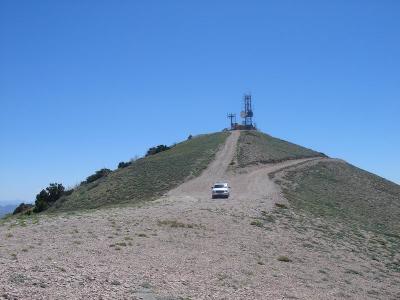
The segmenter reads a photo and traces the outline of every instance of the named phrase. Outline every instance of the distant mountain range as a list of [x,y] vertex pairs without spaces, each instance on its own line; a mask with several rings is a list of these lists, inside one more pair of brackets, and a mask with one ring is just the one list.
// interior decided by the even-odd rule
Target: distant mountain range
[[12,213],[14,210],[18,205],[16,204],[10,204],[8,205],[0,205],[0,218],[4,216],[9,213]]

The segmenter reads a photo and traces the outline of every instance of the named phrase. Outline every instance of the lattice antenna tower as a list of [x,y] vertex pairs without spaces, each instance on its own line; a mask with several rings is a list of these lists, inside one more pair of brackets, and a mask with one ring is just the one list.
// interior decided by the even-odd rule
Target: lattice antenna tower
[[253,114],[252,105],[251,94],[245,94],[244,97],[244,109],[241,113],[241,117],[244,119],[242,123],[245,126],[251,128],[249,127],[253,127],[253,120],[252,122]]

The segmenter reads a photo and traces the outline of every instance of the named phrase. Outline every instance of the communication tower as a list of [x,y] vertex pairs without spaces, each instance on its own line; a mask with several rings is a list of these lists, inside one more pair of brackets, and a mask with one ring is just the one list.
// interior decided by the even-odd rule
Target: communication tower
[[227,118],[230,119],[230,130],[257,130],[256,127],[255,123],[253,123],[253,117],[254,115],[252,105],[252,98],[251,94],[244,94],[243,98],[244,108],[243,106],[243,111],[241,111],[240,116],[243,120],[241,124],[238,124],[236,120],[236,114],[232,113],[227,114]]
[[244,97],[244,109],[241,113],[241,118],[243,118],[242,125],[247,129],[254,129],[253,123],[252,119],[254,114],[253,115],[252,104],[251,94],[245,94]]

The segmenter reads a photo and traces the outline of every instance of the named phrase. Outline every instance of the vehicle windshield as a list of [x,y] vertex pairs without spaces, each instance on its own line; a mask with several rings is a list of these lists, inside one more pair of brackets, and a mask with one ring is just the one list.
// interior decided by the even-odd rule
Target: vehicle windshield
[[225,186],[221,184],[218,184],[214,185],[214,188],[224,188]]

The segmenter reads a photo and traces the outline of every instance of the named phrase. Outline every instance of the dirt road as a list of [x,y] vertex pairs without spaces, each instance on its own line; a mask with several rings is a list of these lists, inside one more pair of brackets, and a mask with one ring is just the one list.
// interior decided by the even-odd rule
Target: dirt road
[[[240,135],[240,131],[233,131],[227,140],[224,146],[217,154],[216,158],[200,176],[189,181],[181,185],[168,193],[168,197],[178,207],[180,202],[183,205],[196,203],[202,208],[220,208],[240,211],[242,213],[247,215],[252,212],[258,213],[259,203],[265,209],[271,209],[276,202],[285,202],[278,187],[269,179],[269,173],[291,166],[314,160],[321,160],[321,158],[311,158],[285,161],[281,163],[266,165],[260,165],[243,168],[238,170],[234,168],[234,164],[236,151],[236,146]],[[228,182],[231,187],[231,194],[229,200],[223,199],[211,199],[211,188],[214,183],[219,181]]]
[[[361,267],[369,268],[369,261],[356,255],[345,244],[335,245],[321,240],[318,219],[315,228],[298,221],[289,210],[280,212],[272,209],[275,202],[284,202],[279,190],[268,177],[269,173],[282,168],[307,162],[314,159],[296,160],[276,164],[255,166],[239,170],[232,168],[239,132],[233,132],[213,162],[199,177],[185,183],[158,200],[136,207],[127,207],[52,216],[22,222],[17,220],[0,226],[0,299],[142,299],[147,300],[210,299],[366,299],[371,297],[370,290],[393,291],[394,280],[374,280],[377,274],[357,276],[348,271]],[[231,198],[212,200],[210,188],[214,181],[227,180],[232,187]],[[279,259],[285,256],[289,261]]]

